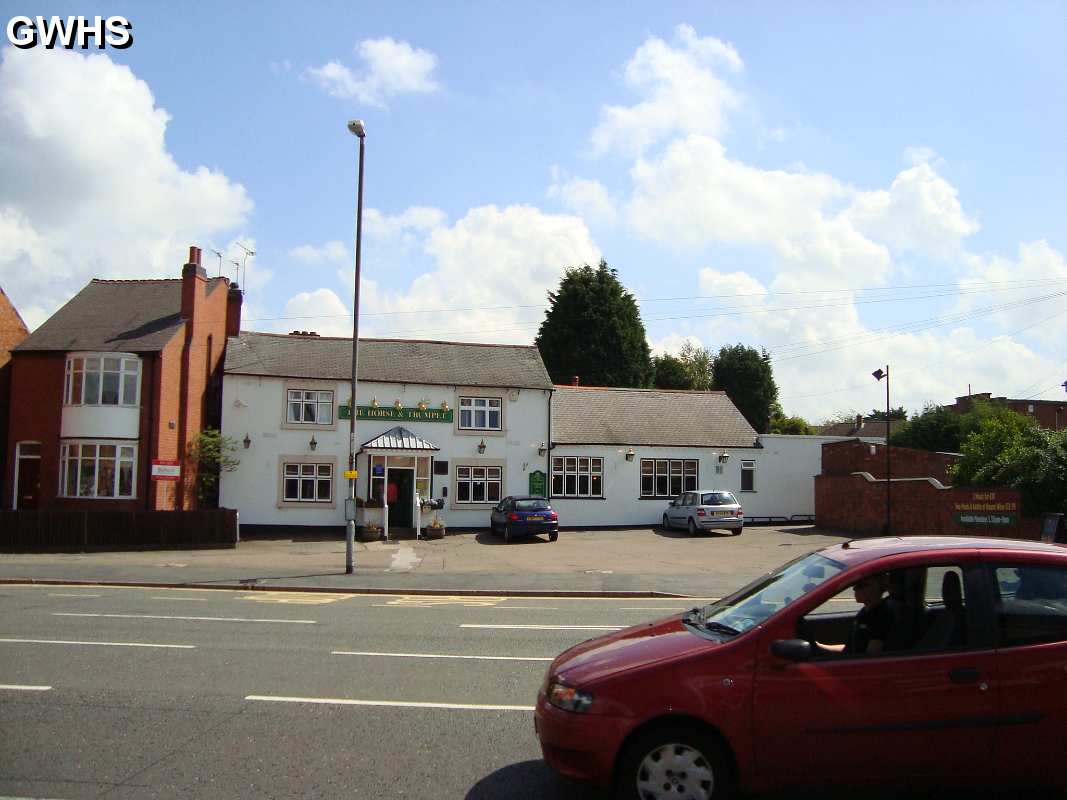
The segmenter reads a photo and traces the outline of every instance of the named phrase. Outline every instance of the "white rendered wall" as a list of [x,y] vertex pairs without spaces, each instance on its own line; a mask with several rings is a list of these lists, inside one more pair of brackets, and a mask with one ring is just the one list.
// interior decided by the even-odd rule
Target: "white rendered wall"
[[135,440],[139,439],[140,407],[101,405],[65,405],[62,410],[61,425],[61,437],[67,438],[102,439],[118,439]]
[[[347,382],[307,381],[226,375],[223,388],[222,432],[241,443],[247,434],[252,444],[245,450],[240,444],[236,456],[242,461],[236,471],[222,474],[220,502],[223,506],[239,509],[242,524],[275,525],[343,526],[348,483],[341,475],[348,465],[349,421],[336,419],[338,406],[348,404],[350,387]],[[449,462],[449,476],[433,476],[433,497],[443,497],[442,487],[448,486],[448,496],[440,516],[451,527],[487,527],[492,503],[469,505],[455,504],[455,477],[457,465],[500,465],[503,477],[502,496],[528,493],[529,472],[539,469],[548,474],[548,456],[538,456],[538,447],[548,439],[548,392],[544,390],[464,387],[360,382],[356,405],[370,405],[375,398],[383,409],[391,407],[398,398],[404,407],[416,407],[421,401],[436,409],[446,400],[453,411],[454,423],[383,420],[357,420],[356,439],[359,446],[399,424],[441,448],[433,458]],[[294,508],[280,502],[280,466],[284,456],[296,456],[334,464],[333,505],[309,504]],[[331,389],[335,392],[334,423],[330,426],[286,426],[285,421],[287,388]],[[458,430],[460,396],[485,396],[502,398],[502,432]],[[367,497],[367,461],[364,453],[360,458],[357,497]],[[314,434],[317,448],[312,452],[308,444]],[[479,454],[477,448],[484,439],[486,452]]]

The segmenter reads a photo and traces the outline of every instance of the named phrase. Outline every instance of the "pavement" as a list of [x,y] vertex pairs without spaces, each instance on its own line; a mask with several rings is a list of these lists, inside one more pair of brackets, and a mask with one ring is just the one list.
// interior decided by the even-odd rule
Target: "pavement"
[[95,553],[0,554],[0,583],[43,582],[366,593],[532,596],[721,596],[801,554],[852,538],[804,524],[778,527],[748,526],[741,536],[707,534],[695,536],[652,528],[576,531],[562,530],[557,543],[538,536],[506,544],[486,532],[454,533],[442,539],[355,543],[353,574],[346,574],[344,538],[312,539],[261,538],[241,540],[236,549],[140,551]]

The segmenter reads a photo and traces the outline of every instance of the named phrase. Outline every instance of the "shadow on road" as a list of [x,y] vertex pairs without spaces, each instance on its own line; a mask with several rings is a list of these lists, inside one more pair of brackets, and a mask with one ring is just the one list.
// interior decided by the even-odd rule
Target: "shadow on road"
[[607,796],[595,789],[561,777],[552,772],[542,760],[532,760],[505,767],[485,777],[472,787],[466,796],[466,800],[602,800]]
[[[486,530],[475,535],[475,541],[480,544],[487,545],[521,545],[544,544],[550,543],[547,535],[532,535],[516,536],[509,542],[505,542],[503,536],[495,536]],[[565,533],[560,536],[566,537]]]

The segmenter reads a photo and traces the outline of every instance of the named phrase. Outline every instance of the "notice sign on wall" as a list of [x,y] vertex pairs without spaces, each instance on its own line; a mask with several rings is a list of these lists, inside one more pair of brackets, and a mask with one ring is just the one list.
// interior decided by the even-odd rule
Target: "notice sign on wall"
[[155,481],[178,481],[180,478],[180,466],[178,460],[153,459],[151,463],[151,479]]
[[967,497],[962,497],[953,503],[953,516],[957,524],[979,526],[1009,526],[1017,523],[1019,511],[1018,502],[1015,497],[992,491],[974,491]]

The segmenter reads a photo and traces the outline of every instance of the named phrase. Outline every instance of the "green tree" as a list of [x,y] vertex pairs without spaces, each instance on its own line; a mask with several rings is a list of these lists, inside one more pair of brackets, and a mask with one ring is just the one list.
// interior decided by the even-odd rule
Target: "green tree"
[[800,435],[814,435],[814,429],[806,420],[799,416],[786,416],[780,404],[776,402],[773,407],[770,422],[769,432],[775,434]]
[[713,368],[714,388],[723,390],[758,433],[769,432],[772,412],[777,403],[778,389],[773,377],[769,353],[765,350],[758,351],[753,348],[739,344],[732,346],[723,346],[716,356]]
[[689,377],[690,388],[697,390],[706,391],[712,389],[713,385],[714,354],[707,348],[697,346],[688,340],[683,343],[679,353],[679,358],[682,362]]
[[218,484],[221,473],[234,471],[241,462],[232,455],[237,451],[237,441],[231,437],[223,436],[219,430],[209,428],[200,432],[189,444],[189,452],[190,458],[196,469],[196,492],[199,503],[203,506],[213,507],[218,504]]
[[557,291],[548,293],[549,306],[535,341],[550,376],[557,383],[570,383],[572,376],[578,376],[583,384],[604,386],[649,387],[654,376],[645,330],[635,298],[619,282],[616,271],[601,260],[596,268],[587,265],[567,270]]
[[889,442],[894,446],[920,449],[935,452],[959,452],[962,441],[961,431],[962,417],[946,406],[928,405],[921,414],[914,417],[892,435]]
[[1017,489],[1020,493],[1024,513],[1033,514],[1049,511],[1067,512],[1067,431],[1052,432],[1039,428],[1033,420],[1003,408],[1001,413],[979,413],[974,416],[975,428],[962,443],[963,458],[949,470],[956,484],[970,486],[1004,486]]
[[691,379],[684,363],[678,358],[669,354],[653,357],[654,379],[654,387],[660,389],[692,389]]
[[884,422],[887,418],[891,421],[896,420],[907,420],[907,414],[906,409],[902,406],[890,409],[887,416],[887,411],[875,409],[867,416],[868,420]]

